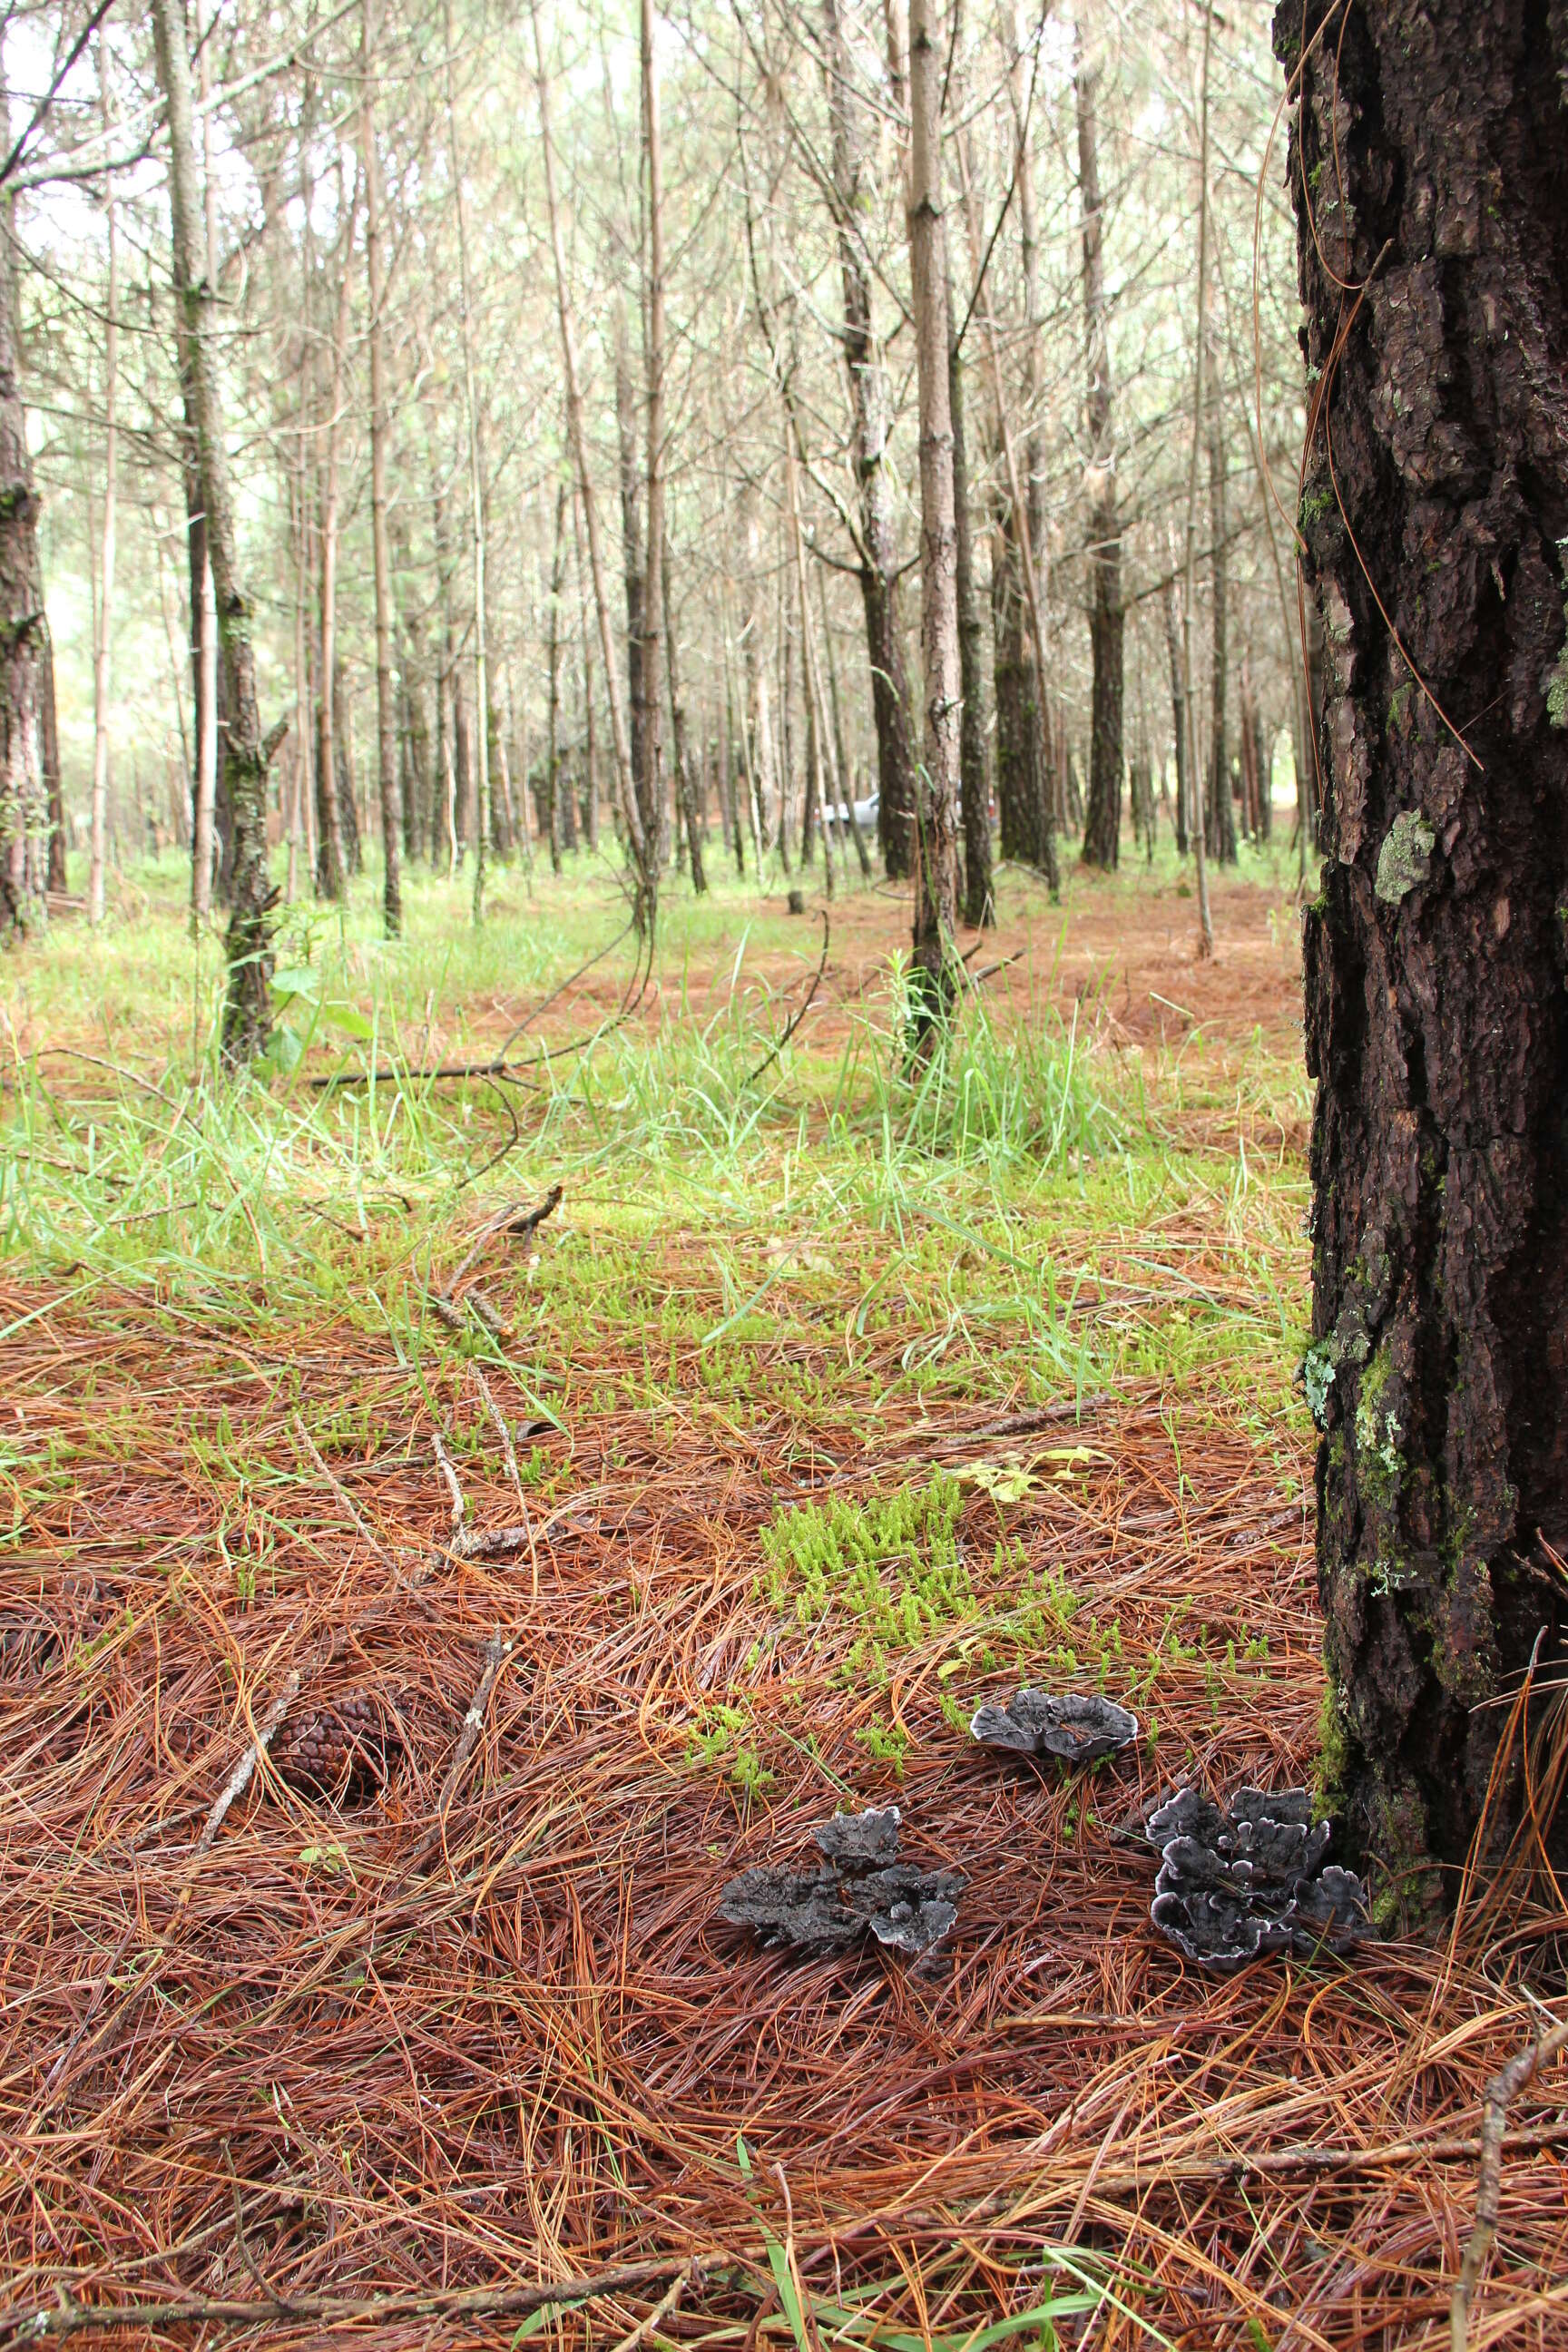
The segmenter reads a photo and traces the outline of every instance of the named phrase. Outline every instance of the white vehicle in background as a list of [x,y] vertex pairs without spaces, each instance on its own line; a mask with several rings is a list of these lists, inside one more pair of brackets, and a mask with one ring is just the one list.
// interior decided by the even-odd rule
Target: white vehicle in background
[[[869,797],[853,802],[853,818],[856,828],[869,840],[876,837],[879,807],[879,793],[873,793]],[[836,830],[849,831],[851,809],[842,803],[825,808],[824,814],[826,824]]]

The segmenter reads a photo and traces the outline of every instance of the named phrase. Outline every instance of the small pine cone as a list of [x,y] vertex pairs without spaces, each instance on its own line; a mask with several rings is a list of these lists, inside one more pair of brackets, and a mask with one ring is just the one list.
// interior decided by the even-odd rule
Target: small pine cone
[[385,1781],[387,1741],[379,1704],[369,1691],[352,1691],[295,1725],[284,1727],[273,1748],[273,1760],[281,1778],[291,1786],[337,1798],[363,1798]]

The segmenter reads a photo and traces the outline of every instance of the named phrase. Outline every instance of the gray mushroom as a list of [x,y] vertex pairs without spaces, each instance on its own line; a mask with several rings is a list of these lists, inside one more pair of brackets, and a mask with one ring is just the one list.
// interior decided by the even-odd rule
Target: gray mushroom
[[1005,1706],[981,1705],[971,1720],[971,1735],[979,1744],[1022,1754],[1050,1755],[1074,1764],[1096,1760],[1129,1747],[1138,1736],[1138,1719],[1131,1711],[1095,1695],[1055,1694],[1024,1686]]
[[766,1948],[788,1948],[816,1955],[847,1949],[868,1935],[883,1947],[917,1957],[930,1952],[953,1927],[965,1879],[955,1872],[925,1872],[896,1859],[900,1821],[898,1807],[833,1817],[812,1832],[827,1865],[816,1871],[761,1867],[749,1869],[725,1885],[716,1916],[727,1924],[752,1929]]
[[1328,1822],[1313,1822],[1310,1793],[1302,1790],[1267,1792],[1247,1787],[1224,1811],[1196,1790],[1182,1790],[1148,1817],[1146,1833],[1163,1854],[1151,1916],[1154,1925],[1185,1957],[1208,1969],[1231,1970],[1267,1952],[1289,1948],[1309,1957],[1325,1947],[1342,1952],[1373,1936],[1364,1886],[1355,1874],[1324,1863],[1331,1833]]

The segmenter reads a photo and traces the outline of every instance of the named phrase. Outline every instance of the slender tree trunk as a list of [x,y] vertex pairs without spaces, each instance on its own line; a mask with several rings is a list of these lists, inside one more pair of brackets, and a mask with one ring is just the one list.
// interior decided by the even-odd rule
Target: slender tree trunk
[[839,254],[844,299],[844,355],[849,379],[853,460],[859,491],[860,570],[879,761],[879,835],[888,875],[900,877],[911,872],[915,768],[910,695],[899,611],[899,564],[892,484],[887,465],[890,419],[885,376],[874,333],[867,237],[875,197],[866,173],[856,121],[842,0],[824,0],[826,68]]
[[[658,846],[658,863],[663,866],[667,824],[661,768],[661,635],[667,621],[667,599],[662,575],[666,551],[665,485],[665,274],[663,228],[663,167],[652,0],[640,0],[640,64],[646,203],[647,272],[645,321],[647,537],[642,601],[643,629],[642,667],[645,692],[645,733],[641,781],[646,825]],[[683,790],[679,744],[674,749],[677,792]]]
[[206,272],[198,273],[198,210],[189,65],[183,13],[174,0],[151,0],[158,73],[167,108],[176,297],[184,316],[191,362],[203,504],[226,679],[226,757],[234,829],[234,877],[227,940],[227,984],[222,1027],[223,1056],[234,1067],[264,1052],[270,1034],[272,950],[269,915],[273,898],[266,862],[267,750],[263,743],[256,690],[250,607],[239,578],[211,310],[213,289]]
[[369,353],[370,364],[373,539],[376,656],[377,759],[384,856],[384,922],[387,937],[398,937],[402,925],[400,851],[402,835],[394,661],[394,605],[387,522],[387,466],[390,428],[386,399],[384,315],[385,293],[382,240],[381,165],[374,111],[376,76],[374,0],[364,0],[362,26],[363,176],[365,191]]
[[[99,621],[94,663],[94,751],[88,917],[94,925],[102,921],[105,908],[104,870],[109,800],[110,662],[116,557],[118,432],[117,411],[119,278],[117,205],[111,174],[106,182],[105,221],[107,257],[107,314],[104,336],[105,405],[104,499],[100,559]],[[106,135],[114,122],[110,52],[101,29],[98,37],[100,97]]]
[[826,895],[831,899],[835,887],[834,830],[824,815],[826,802],[823,753],[827,732],[809,600],[809,586],[800,515],[798,476],[793,435],[785,432],[786,484],[793,556],[800,613],[807,741],[807,788],[802,831],[802,863],[809,863],[813,811],[821,824]]
[[350,267],[357,211],[358,184],[345,226],[331,356],[321,524],[319,697],[317,709],[318,893],[337,903],[346,898],[349,866],[342,797],[337,788],[335,701],[339,667],[336,638],[341,426],[350,313]]
[[910,11],[910,173],[909,227],[919,387],[921,518],[922,644],[925,707],[924,761],[916,802],[916,892],[912,962],[920,979],[915,1026],[922,1035],[945,1013],[952,993],[952,937],[957,924],[957,823],[961,777],[962,679],[957,605],[957,557],[945,245],[941,165],[942,55],[938,0],[914,0]]
[[575,340],[555,192],[549,83],[545,69],[537,0],[531,0],[542,132],[541,142],[566,389],[569,426],[587,542],[619,791],[634,874],[634,916],[641,930],[651,935],[657,914],[657,843],[650,842],[638,808],[630,747],[626,736],[615,664],[613,633],[599,547],[597,520],[584,425]]
[[0,233],[0,940],[38,930],[46,924],[48,856],[48,814],[42,746],[43,673],[47,656],[37,540],[39,502],[34,483],[20,385],[17,327],[16,254],[12,202],[5,197]]
[[1112,390],[1103,261],[1102,204],[1099,174],[1097,113],[1099,69],[1083,56],[1080,22],[1076,81],[1088,374],[1089,624],[1092,668],[1092,693],[1089,804],[1083,852],[1084,863],[1107,871],[1118,864],[1123,772],[1124,622],[1121,593],[1121,532],[1111,422]]
[[[1326,1764],[1350,1820],[1411,1911],[1440,1891],[1433,1864],[1461,1865],[1485,1816],[1482,1866],[1526,1805],[1541,1860],[1568,1864],[1568,1813],[1542,1819],[1522,1784],[1521,1754],[1564,1681],[1568,1419],[1562,1408],[1568,1317],[1568,678],[1561,543],[1568,525],[1568,180],[1563,172],[1568,23],[1562,7],[1372,0],[1344,17],[1289,0],[1276,19],[1276,47],[1302,84],[1289,146],[1313,407],[1304,537],[1325,624],[1323,882],[1304,929],[1308,1062],[1318,1086],[1312,1136],[1314,1307],[1306,1392],[1319,1417],[1318,1559],[1331,1690]],[[1533,1660],[1541,1691],[1509,1753],[1500,1745]]]
[[707,886],[703,862],[700,814],[695,782],[695,771],[688,740],[686,712],[680,688],[680,666],[673,621],[670,550],[667,540],[663,549],[659,575],[663,605],[663,637],[667,679],[670,704],[671,748],[675,784],[685,825],[689,865],[695,895],[704,895]]
[[544,809],[552,873],[562,872],[562,791],[560,749],[560,605],[563,583],[565,488],[563,482],[558,489],[549,601],[547,641],[547,731]]
[[1227,528],[1226,459],[1219,378],[1211,349],[1207,355],[1206,446],[1210,501],[1211,565],[1211,727],[1207,835],[1220,861],[1234,865],[1237,859],[1237,840],[1229,760],[1227,604],[1228,575],[1226,545]]
[[952,316],[952,281],[946,290],[955,533],[955,586],[963,703],[960,735],[960,751],[964,881],[963,920],[974,929],[994,923],[990,817],[990,785],[984,675],[984,632],[973,573],[973,554],[965,433],[963,369]]
[[1192,627],[1196,576],[1195,527],[1199,453],[1202,446],[1208,271],[1207,236],[1210,210],[1208,201],[1209,97],[1215,0],[1206,0],[1198,109],[1199,122],[1198,189],[1199,220],[1192,432],[1186,507],[1181,658],[1186,735],[1186,764],[1189,782],[1191,837],[1194,849],[1200,918],[1199,956],[1205,957],[1213,953],[1214,937],[1208,889],[1202,772],[1197,754],[1196,698],[1193,690]]
[[[1045,673],[1045,605],[1047,580],[1043,364],[1044,334],[1034,159],[1027,133],[1026,17],[1021,8],[1012,14],[1012,58],[1009,89],[1016,144],[1015,164],[1024,303],[1023,390],[1026,425],[1020,453],[1024,521],[1007,530],[1006,551],[1014,577],[1009,589],[1016,604],[1019,658],[1016,753],[1025,857],[1047,875],[1053,896],[1058,887],[1053,747],[1047,677]],[[977,247],[979,223],[972,206],[972,249]]]
[[489,675],[486,520],[480,427],[474,355],[474,333],[468,214],[455,98],[451,0],[443,0],[445,100],[459,256],[459,320],[464,367],[465,403],[472,531],[473,564],[477,804],[475,814],[474,921],[482,921],[488,854],[491,830],[490,783],[489,760]]

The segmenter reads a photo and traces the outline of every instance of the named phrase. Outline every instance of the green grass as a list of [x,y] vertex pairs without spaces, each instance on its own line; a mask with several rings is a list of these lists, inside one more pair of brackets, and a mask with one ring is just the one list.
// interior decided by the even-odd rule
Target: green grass
[[[736,1429],[784,1423],[784,1452],[840,1442],[847,1402],[862,1427],[896,1394],[1038,1402],[1142,1375],[1188,1386],[1218,1380],[1247,1397],[1266,1438],[1300,1354],[1302,1167],[1289,1153],[1238,1153],[1234,1136],[1247,1120],[1300,1123],[1306,1084],[1284,1052],[1215,1053],[1200,1033],[1160,1058],[1113,1057],[1091,1044],[1093,1002],[1063,1017],[1039,996],[1022,1020],[967,993],[952,1034],[925,1066],[908,1065],[902,968],[894,952],[844,1019],[808,1018],[781,1055],[767,1061],[788,1011],[758,960],[786,955],[797,995],[815,967],[821,934],[727,879],[708,900],[668,891],[652,994],[626,1026],[613,1024],[634,952],[624,940],[553,1018],[548,1052],[526,1025],[513,1053],[535,1056],[521,1085],[437,1083],[417,1073],[428,1061],[483,1051],[621,928],[623,904],[607,872],[500,879],[482,930],[442,879],[411,877],[405,940],[382,941],[368,878],[346,912],[296,908],[281,927],[282,1022],[306,1050],[301,1066],[233,1084],[216,1065],[219,941],[190,940],[179,865],[169,859],[122,884],[120,914],[96,937],[73,921],[8,961],[0,1126],[0,1262],[74,1298],[106,1286],[140,1295],[150,1315],[259,1331],[330,1315],[395,1339],[414,1368],[452,1340],[430,1323],[428,1285],[498,1201],[565,1183],[566,1214],[539,1238],[539,1265],[498,1276],[497,1299],[514,1327],[505,1355],[547,1413],[560,1404],[559,1333],[635,1334],[637,1349],[572,1401],[663,1416],[697,1409]],[[1005,877],[1003,909],[1034,908],[1042,971],[1058,950],[1061,919],[1031,879]],[[371,1082],[313,1090],[306,1074],[371,1068]],[[1128,875],[1110,887],[1135,911],[1147,884]]]

